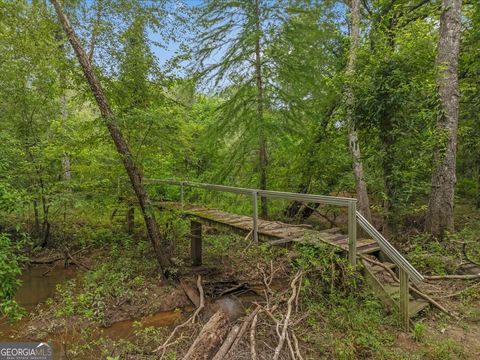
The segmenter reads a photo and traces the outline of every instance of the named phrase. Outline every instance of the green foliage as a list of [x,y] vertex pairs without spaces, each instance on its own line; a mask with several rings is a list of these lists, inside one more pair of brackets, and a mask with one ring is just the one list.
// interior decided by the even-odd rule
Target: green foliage
[[347,258],[343,257],[333,248],[325,244],[312,245],[308,244],[297,244],[295,248],[299,255],[293,261],[294,265],[304,270],[315,269],[315,275],[309,277],[308,283],[308,288],[315,292],[322,292],[327,295],[335,296],[341,294],[347,294],[357,291],[360,284],[360,279],[357,273],[350,266]]
[[462,346],[457,343],[452,339],[447,339],[444,341],[435,343],[434,347],[432,349],[431,353],[426,356],[427,359],[437,360],[451,360],[465,357],[465,351]]
[[424,340],[427,328],[424,324],[420,322],[416,322],[413,327],[412,331],[412,335],[415,341],[420,342]]
[[7,234],[0,234],[0,313],[5,316],[10,320],[14,321],[22,318],[24,314],[23,309],[18,305],[14,299],[15,293],[21,285],[19,278],[22,271],[22,263],[26,260],[25,256],[21,255],[21,244],[13,244]]
[[[393,336],[381,327],[393,325],[392,319],[384,316],[382,304],[373,295],[360,287],[359,280],[354,272],[349,269],[346,259],[342,258],[327,246],[300,245],[295,247],[298,255],[294,261],[295,265],[309,271],[302,282],[302,301],[306,306],[305,310],[308,315],[307,322],[310,335],[305,340],[312,343],[316,353],[329,354],[327,357],[339,359],[366,358],[384,358],[389,352],[389,348],[393,343]],[[318,338],[319,333],[325,334]]]
[[128,238],[123,238],[120,242],[111,244],[111,249],[106,259],[92,271],[86,272],[80,283],[76,280],[71,280],[65,284],[56,286],[62,304],[55,313],[58,317],[76,314],[103,324],[105,320],[105,312],[107,305],[113,301],[120,303],[132,298],[147,285],[145,278],[155,272],[156,265],[153,259],[145,258],[144,254],[149,251],[149,243],[142,241],[136,243]]
[[422,273],[444,274],[451,273],[456,270],[456,266],[455,259],[451,256],[454,255],[451,250],[458,251],[458,249],[455,250],[455,246],[446,246],[445,243],[441,243],[437,240],[428,235],[419,235],[412,238],[412,243],[414,244],[413,249],[409,251],[408,256],[409,261]]

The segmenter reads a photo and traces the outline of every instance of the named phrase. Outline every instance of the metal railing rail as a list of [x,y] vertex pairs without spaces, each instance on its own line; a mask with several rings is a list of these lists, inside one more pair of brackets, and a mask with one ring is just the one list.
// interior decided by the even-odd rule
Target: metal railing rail
[[409,276],[414,283],[418,283],[423,281],[424,277],[399,253],[369,221],[361,214],[357,210],[356,215],[357,219],[357,223],[378,243],[381,249],[399,268],[404,270]]
[[356,202],[357,200],[353,198],[318,195],[276,191],[237,187],[194,182],[169,180],[151,179],[146,178],[145,182],[183,186],[202,188],[217,191],[249,195],[253,192],[256,192],[259,196],[289,200],[306,201],[341,206],[348,206],[349,203]]

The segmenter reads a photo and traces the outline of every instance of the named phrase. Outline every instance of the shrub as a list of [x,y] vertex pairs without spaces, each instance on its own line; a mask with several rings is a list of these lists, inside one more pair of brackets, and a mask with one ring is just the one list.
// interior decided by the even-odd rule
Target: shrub
[[18,278],[22,271],[22,263],[25,259],[25,257],[19,254],[18,250],[12,243],[9,237],[5,234],[0,234],[0,312],[9,319],[14,321],[19,319],[22,317],[24,312],[14,299],[15,293],[21,285],[21,282]]

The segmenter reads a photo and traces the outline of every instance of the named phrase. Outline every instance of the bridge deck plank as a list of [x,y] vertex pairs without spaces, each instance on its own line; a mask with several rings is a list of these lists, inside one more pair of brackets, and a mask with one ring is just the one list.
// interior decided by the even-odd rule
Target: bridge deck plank
[[[299,242],[297,241],[313,242],[320,241],[327,243],[344,250],[348,250],[348,236],[344,234],[339,234],[330,230],[320,231],[313,230],[307,227],[289,224],[278,221],[274,221],[259,219],[258,224],[259,239],[267,241],[273,244],[285,244],[292,241]],[[179,210],[190,216],[203,220],[211,226],[220,225],[227,226],[246,233],[251,232],[253,227],[253,220],[251,216],[233,214],[216,209],[196,206],[185,206],[182,211],[181,204],[172,202],[162,202],[157,205],[162,208],[167,208]],[[371,253],[380,250],[376,242],[370,239],[357,239],[357,248],[360,253]]]

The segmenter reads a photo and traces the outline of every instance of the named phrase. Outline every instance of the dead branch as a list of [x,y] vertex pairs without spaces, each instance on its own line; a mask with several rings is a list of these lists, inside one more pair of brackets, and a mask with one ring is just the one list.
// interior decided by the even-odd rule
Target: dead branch
[[66,259],[62,256],[63,257],[58,257],[50,259],[42,260],[29,260],[29,263],[32,264],[38,265],[45,264],[51,264],[57,261],[63,260]]
[[467,244],[464,240],[462,243],[462,252],[466,260],[471,263],[475,265],[480,266],[480,263],[475,261],[470,258],[467,252]]
[[157,354],[161,351],[162,353],[159,359],[162,359],[165,354],[167,348],[172,345],[171,341],[179,330],[188,325],[194,323],[200,312],[204,308],[205,304],[204,293],[202,285],[202,279],[200,274],[197,279],[197,286],[199,291],[200,297],[200,303],[198,307],[194,313],[190,318],[180,325],[176,326],[164,343],[152,352]]
[[294,351],[290,337],[290,335],[288,331],[287,330],[286,337],[287,343],[290,353],[291,358],[294,360],[296,360],[295,352]]
[[197,285],[199,292],[200,302],[199,306],[192,316],[191,322],[194,323],[200,312],[205,306],[204,289],[203,291],[201,276],[199,275],[197,279]]
[[234,325],[227,336],[226,340],[225,340],[215,356],[214,356],[212,360],[223,360],[229,351],[232,346],[233,343],[237,337],[239,333],[240,327],[239,325]]
[[423,277],[427,280],[467,280],[480,279],[480,272],[479,274],[465,275],[439,275],[429,276],[425,276]]
[[229,353],[230,351],[234,351],[240,342],[249,324],[258,313],[261,309],[261,306],[257,305],[257,306],[252,312],[245,320],[242,325],[234,342],[229,350],[225,355]]
[[254,242],[254,237],[252,236],[253,232],[253,228],[246,236],[244,239],[244,242],[248,240],[249,237],[253,237],[252,238],[248,244],[244,249],[243,252],[246,252],[251,246]]
[[65,250],[65,253],[67,257],[71,260],[71,263],[76,265],[88,271],[91,270],[89,267],[74,259],[72,255],[67,251],[69,250]]
[[293,330],[291,331],[294,342],[295,348],[295,352],[299,360],[303,360],[303,356],[302,358],[299,347],[299,343],[297,338]]
[[300,294],[303,278],[303,274],[302,274],[299,280],[299,282],[297,294],[295,300],[295,312],[298,313],[299,307],[299,300]]
[[237,292],[239,291],[237,290],[244,290],[246,287],[246,291],[249,291],[250,289],[247,283],[241,283],[239,284],[234,286],[227,289],[226,289],[219,294],[219,297],[221,297],[230,293]]
[[326,220],[334,227],[338,227],[338,225],[335,221],[331,219],[326,215],[322,214],[319,210],[310,206],[306,203],[303,203],[303,205],[317,214]]
[[450,294],[442,296],[434,297],[438,299],[449,298],[455,297],[460,295],[467,291],[472,289],[475,288],[480,285],[480,282],[474,284],[473,285],[463,289],[457,292]]
[[[29,260],[30,265],[31,264],[39,264],[37,265],[46,264],[51,264],[57,261],[64,260],[65,260],[65,256],[61,256],[50,259],[40,260],[41,259]],[[93,244],[78,250],[72,253],[71,256],[74,256],[78,254],[87,250],[93,246]]]
[[281,336],[278,344],[275,350],[273,360],[278,360],[285,341],[286,339],[287,331],[289,323],[293,305],[297,294],[297,282],[304,272],[298,271],[291,283],[292,294],[288,300],[287,305],[287,312],[283,323],[283,327],[281,332]]
[[250,337],[250,344],[251,354],[252,360],[256,360],[258,359],[256,349],[256,329],[258,317],[258,314],[256,314],[253,318],[251,326]]

